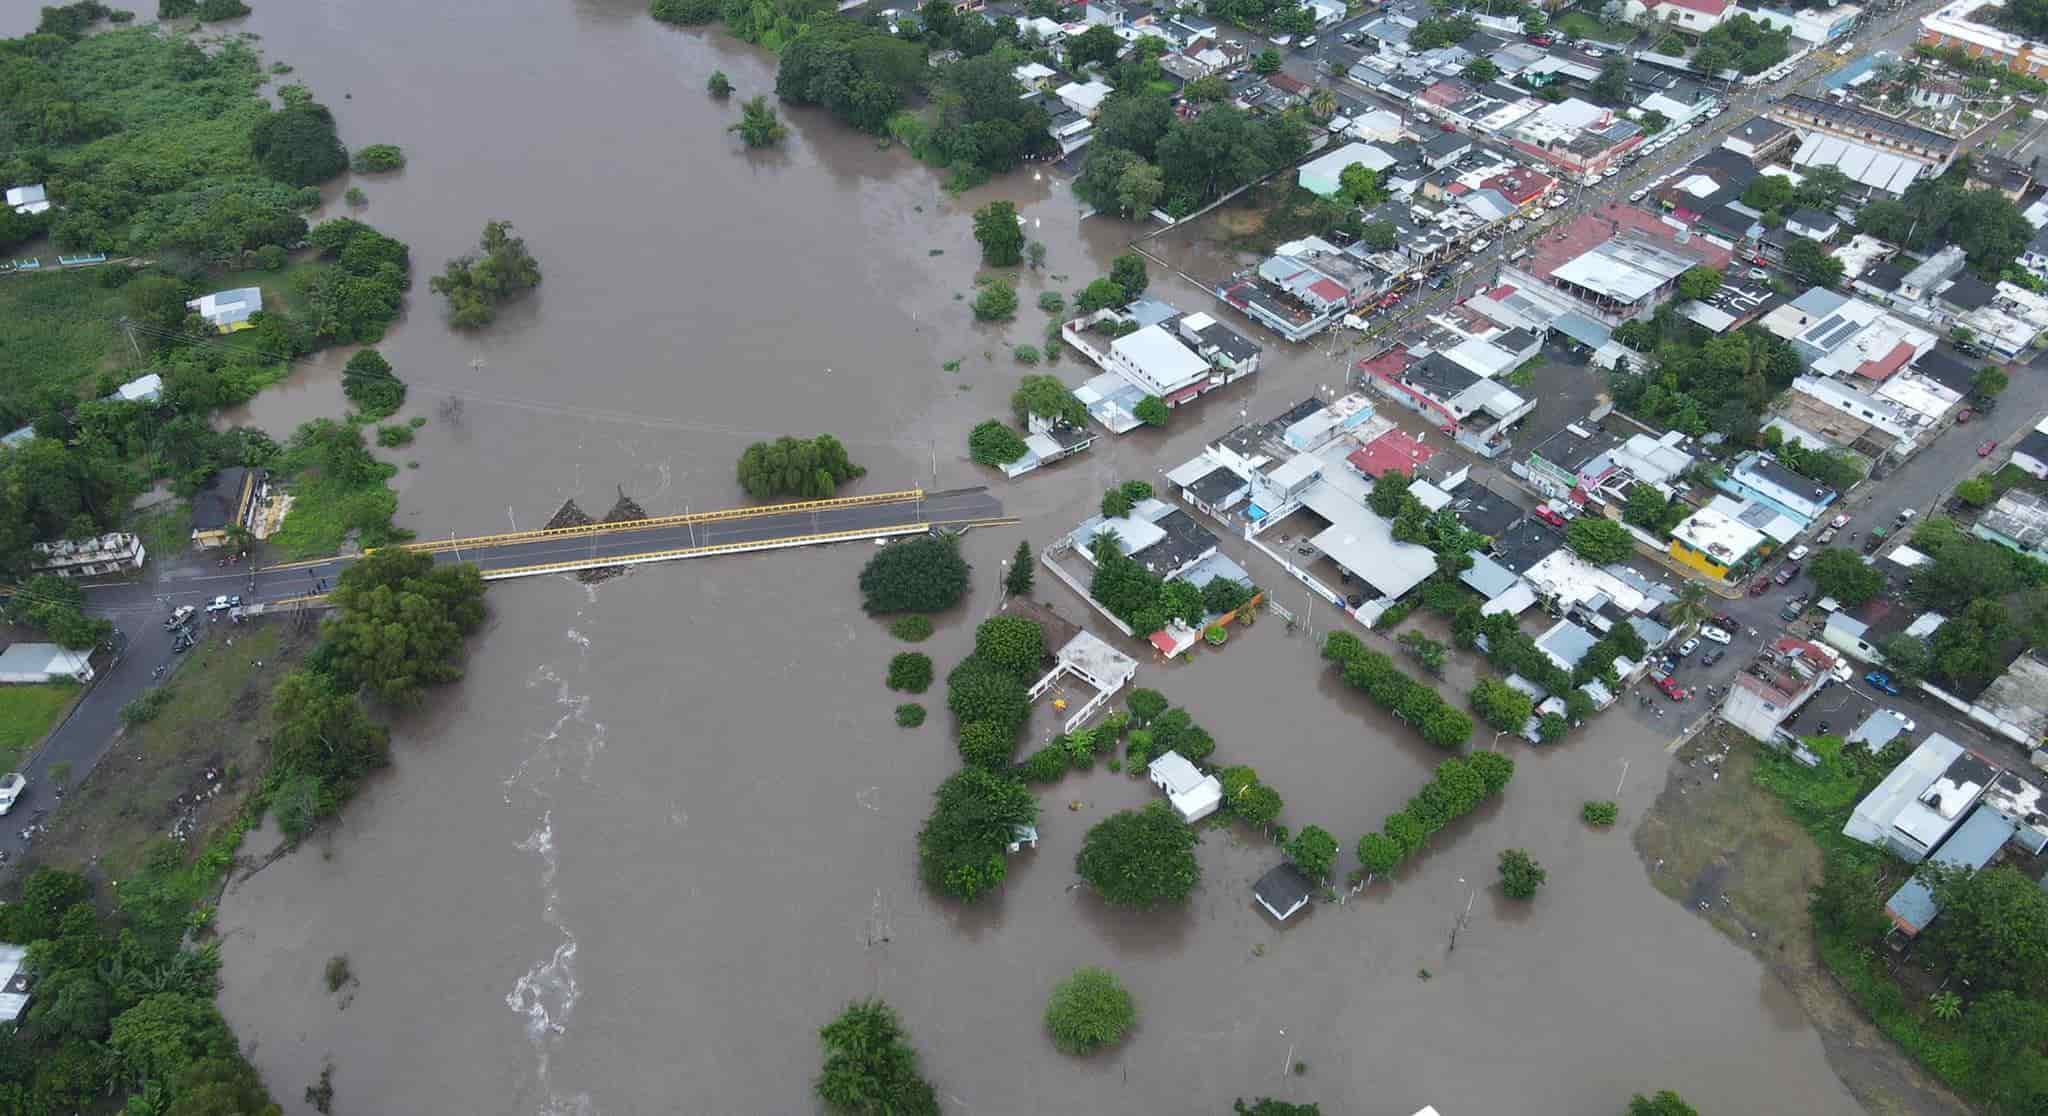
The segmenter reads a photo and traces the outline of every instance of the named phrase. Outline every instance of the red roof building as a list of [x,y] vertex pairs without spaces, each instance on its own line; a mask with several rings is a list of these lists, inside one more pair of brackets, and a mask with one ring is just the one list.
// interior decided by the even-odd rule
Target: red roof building
[[1346,461],[1364,476],[1374,479],[1391,470],[1413,477],[1420,466],[1434,456],[1436,451],[1420,440],[1396,429],[1390,430],[1347,456]]
[[1884,357],[1863,362],[1854,370],[1857,376],[1877,382],[1883,382],[1901,370],[1914,358],[1916,351],[1913,345],[1900,341]]
[[1524,208],[1546,196],[1558,182],[1555,178],[1527,166],[1517,166],[1510,170],[1482,180],[1481,188],[1494,189],[1519,208]]

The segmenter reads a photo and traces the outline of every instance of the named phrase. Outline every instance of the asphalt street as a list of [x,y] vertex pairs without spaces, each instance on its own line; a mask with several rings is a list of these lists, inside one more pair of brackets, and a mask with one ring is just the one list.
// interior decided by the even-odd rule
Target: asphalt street
[[[179,605],[203,606],[218,595],[241,595],[246,603],[273,603],[307,595],[337,579],[349,560],[339,559],[281,570],[189,565],[158,573],[143,582],[89,588],[88,609],[111,620],[121,632],[114,661],[22,770],[29,783],[10,814],[0,824],[0,851],[11,864],[29,847],[23,831],[58,804],[48,773],[56,763],[70,764],[70,785],[77,787],[112,748],[121,708],[172,673],[159,678],[155,669],[178,663],[161,622]],[[434,553],[437,562],[469,561],[488,571],[554,563],[913,524],[946,525],[1001,517],[1001,504],[985,487],[929,494],[922,500],[637,529],[628,524],[601,534],[541,539],[480,548],[454,547]],[[204,612],[193,629],[200,639],[231,638],[232,625]]]

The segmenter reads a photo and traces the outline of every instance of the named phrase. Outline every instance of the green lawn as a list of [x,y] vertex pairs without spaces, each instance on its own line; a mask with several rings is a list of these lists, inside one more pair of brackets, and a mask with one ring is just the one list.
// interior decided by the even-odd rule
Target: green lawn
[[1574,9],[1552,19],[1551,25],[1553,29],[1576,38],[1609,41],[1624,41],[1633,33],[1625,29],[1612,28],[1594,17]]
[[80,687],[72,682],[36,685],[16,685],[0,686],[0,764],[10,768],[53,727],[78,695]]
[[72,395],[92,386],[102,370],[119,366],[127,348],[116,322],[124,308],[122,289],[101,287],[97,276],[102,269],[93,268],[70,272],[46,272],[0,277],[0,407],[27,408],[40,392],[50,390]]

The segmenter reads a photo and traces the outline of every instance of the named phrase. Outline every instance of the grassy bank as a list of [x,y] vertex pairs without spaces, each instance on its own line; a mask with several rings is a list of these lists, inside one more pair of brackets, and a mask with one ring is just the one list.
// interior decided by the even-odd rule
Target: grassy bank
[[39,685],[17,685],[0,687],[0,767],[13,768],[25,753],[43,738],[69,709],[82,689],[76,684],[65,682]]
[[205,639],[182,657],[162,689],[169,694],[152,721],[127,726],[114,749],[52,817],[49,832],[39,838],[32,855],[34,861],[85,873],[96,867],[112,879],[124,880],[142,863],[151,845],[181,825],[198,840],[237,818],[244,796],[260,784],[271,731],[269,689],[311,644],[311,631],[295,635],[285,619],[210,626]]

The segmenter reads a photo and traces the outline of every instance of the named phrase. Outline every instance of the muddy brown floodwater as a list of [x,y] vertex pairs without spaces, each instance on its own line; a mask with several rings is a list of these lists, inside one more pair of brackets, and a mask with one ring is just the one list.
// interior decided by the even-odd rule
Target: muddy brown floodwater
[[[236,885],[223,900],[225,1008],[288,1111],[331,1060],[338,1112],[779,1113],[811,1111],[817,1027],[850,998],[879,993],[899,1007],[950,1110],[979,1113],[1223,1113],[1240,1094],[1320,1101],[1327,1113],[1608,1114],[1633,1091],[1675,1087],[1707,1113],[1856,1112],[1814,1033],[1755,961],[1647,884],[1625,834],[1664,782],[1664,743],[1612,715],[1564,746],[1541,753],[1508,741],[1522,768],[1504,801],[1450,830],[1397,882],[1277,929],[1251,906],[1248,885],[1276,855],[1213,831],[1201,847],[1207,882],[1185,911],[1124,916],[1073,890],[1072,858],[1087,824],[1148,797],[1143,783],[1099,769],[1045,791],[1044,846],[1020,859],[1003,894],[969,913],[931,900],[916,881],[913,844],[934,786],[957,765],[943,713],[916,732],[896,729],[882,676],[894,643],[857,609],[852,583],[865,546],[652,567],[595,589],[556,579],[497,586],[467,674],[397,730],[397,761],[323,842]],[[654,512],[735,504],[734,457],[753,436],[834,432],[869,469],[864,490],[987,482],[963,457],[966,426],[1001,412],[1018,372],[1009,347],[1042,339],[1037,290],[1072,290],[1104,270],[1129,229],[1080,215],[1064,188],[1027,171],[958,199],[902,155],[802,110],[782,151],[746,154],[722,130],[737,110],[703,94],[707,72],[725,69],[743,97],[772,88],[772,59],[716,35],[655,26],[643,0],[514,0],[500,5],[259,0],[246,28],[337,111],[347,142],[403,144],[407,169],[364,179],[366,219],[412,243],[419,277],[408,316],[383,345],[429,423],[404,455],[402,521],[426,536],[539,525],[566,496],[603,508],[622,487]],[[1268,621],[1191,665],[1140,671],[1286,795],[1289,824],[1321,823],[1348,848],[1418,788],[1435,756],[1323,675],[1308,641]],[[997,563],[1023,536],[1042,546],[1118,479],[1155,476],[1247,411],[1262,416],[1342,378],[1331,356],[1273,347],[1262,374],[1176,420],[1000,491],[1024,526],[971,537],[976,591],[927,648],[944,668],[963,654],[992,602]],[[486,218],[513,219],[543,262],[545,286],[482,334],[450,332],[423,278],[472,243]],[[971,324],[972,209],[994,195],[1014,198],[1051,251],[1047,275],[1023,278],[1020,321],[1001,331]],[[1052,982],[1083,963],[1112,965],[1136,993],[1142,1022],[1127,1046],[1095,1062],[1061,1058],[1040,1033],[1040,1011]],[[255,401],[242,417],[276,431],[339,408],[334,353]],[[1497,851],[1526,845],[1551,871],[1534,906],[1509,905],[1491,888]],[[344,1009],[321,986],[325,961],[347,954],[361,985]],[[1576,821],[1582,800],[1617,796],[1624,824],[1597,834]],[[1213,307],[1194,287],[1162,276],[1156,286],[1189,309]],[[1080,603],[1044,576],[1040,594],[1074,617]]]

